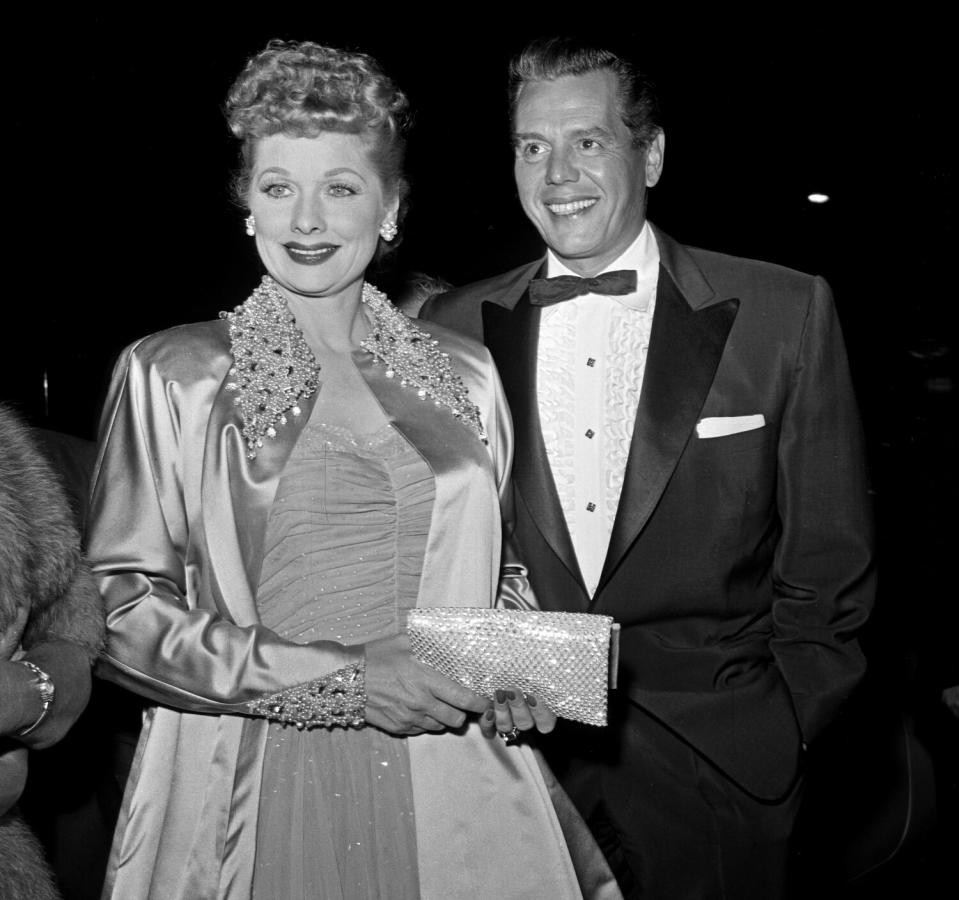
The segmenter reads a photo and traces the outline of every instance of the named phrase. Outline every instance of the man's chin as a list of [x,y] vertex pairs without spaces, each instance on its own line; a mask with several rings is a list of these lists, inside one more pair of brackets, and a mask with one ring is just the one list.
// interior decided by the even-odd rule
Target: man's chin
[[552,228],[541,234],[545,241],[556,255],[566,258],[588,258],[598,251],[596,235],[578,232],[575,228]]

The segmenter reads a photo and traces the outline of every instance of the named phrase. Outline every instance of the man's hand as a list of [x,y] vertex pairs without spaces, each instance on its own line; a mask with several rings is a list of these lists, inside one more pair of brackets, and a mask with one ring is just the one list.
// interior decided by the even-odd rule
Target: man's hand
[[403,633],[366,644],[366,722],[387,732],[400,735],[411,735],[462,727],[468,713],[483,713],[489,705],[489,701],[418,661],[411,654],[407,635]]

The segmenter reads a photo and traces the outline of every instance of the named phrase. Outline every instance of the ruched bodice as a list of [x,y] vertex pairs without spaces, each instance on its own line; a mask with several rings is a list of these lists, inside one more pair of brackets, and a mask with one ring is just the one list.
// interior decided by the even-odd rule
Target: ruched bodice
[[[310,423],[304,431],[282,475],[268,520],[263,564],[257,601],[262,623],[289,640],[302,643],[325,639],[353,645],[394,634],[403,624],[401,611],[415,606],[434,497],[433,477],[423,458],[390,426],[359,438],[342,429]],[[253,897],[400,898],[419,896],[413,802],[406,740],[371,728],[298,730],[271,724],[263,769]]]

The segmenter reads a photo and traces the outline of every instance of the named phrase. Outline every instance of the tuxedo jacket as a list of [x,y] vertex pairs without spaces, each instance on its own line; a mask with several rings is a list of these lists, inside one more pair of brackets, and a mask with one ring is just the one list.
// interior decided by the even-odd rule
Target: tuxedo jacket
[[[773,265],[681,246],[655,228],[661,259],[652,333],[622,492],[599,585],[591,599],[584,585],[550,469],[539,422],[536,377],[540,310],[528,303],[527,284],[544,270],[543,259],[435,298],[420,315],[485,341],[503,379],[515,426],[513,541],[543,608],[608,614],[621,624],[619,687],[633,703],[657,719],[752,795],[770,801],[788,793],[797,775],[803,744],[817,737],[864,673],[864,661],[855,636],[869,614],[874,594],[871,512],[862,436],[842,337],[828,285],[821,279]],[[734,419],[747,417],[763,426],[740,431]]]

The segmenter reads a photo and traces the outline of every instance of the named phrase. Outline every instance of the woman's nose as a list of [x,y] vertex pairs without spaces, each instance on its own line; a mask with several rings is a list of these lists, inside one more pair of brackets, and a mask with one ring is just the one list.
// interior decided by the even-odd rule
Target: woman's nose
[[326,227],[325,216],[321,201],[310,198],[303,198],[296,203],[293,211],[292,230],[304,234],[324,231]]

